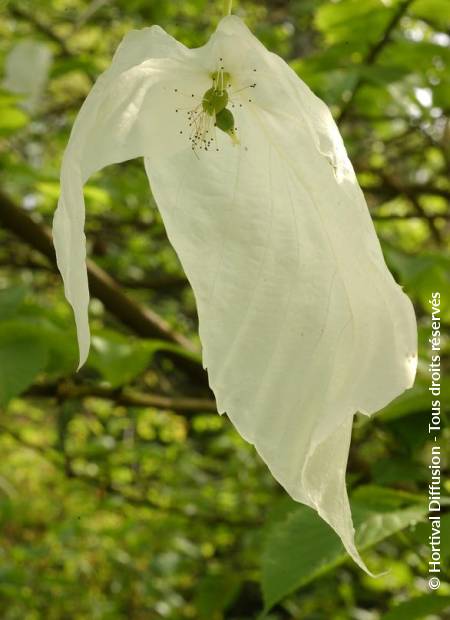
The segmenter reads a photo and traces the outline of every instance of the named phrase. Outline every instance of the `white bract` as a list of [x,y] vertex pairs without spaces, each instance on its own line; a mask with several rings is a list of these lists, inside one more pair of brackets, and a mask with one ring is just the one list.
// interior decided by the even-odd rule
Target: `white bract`
[[279,57],[267,51],[236,16],[224,18],[206,46],[189,50],[157,26],[129,33],[116,51],[111,67],[98,79],[76,120],[62,165],[61,196],[54,222],[54,236],[59,268],[64,278],[66,295],[75,312],[82,365],[89,351],[88,294],[85,253],[83,185],[93,173],[110,164],[143,156],[147,174],[170,240],[181,261],[196,297],[204,364],[221,413],[226,412],[241,435],[255,446],[275,477],[294,499],[312,507],[333,527],[356,562],[365,569],[354,544],[354,533],[344,477],[355,411],[371,415],[413,384],[416,365],[416,321],[411,303],[389,274],[362,194],[335,123],[326,107]]
[[24,95],[25,99],[23,103],[23,107],[33,113],[39,106],[40,101],[45,88],[52,61],[52,53],[48,46],[37,41],[29,40],[23,40],[14,46],[5,59],[5,76],[3,82],[3,87],[17,94]]

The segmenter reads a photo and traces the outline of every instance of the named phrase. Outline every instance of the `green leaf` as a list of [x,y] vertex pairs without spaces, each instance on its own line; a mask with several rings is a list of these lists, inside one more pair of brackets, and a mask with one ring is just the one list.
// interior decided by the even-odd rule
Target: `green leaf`
[[215,575],[208,575],[201,580],[196,591],[195,602],[199,615],[199,619],[204,620],[210,620],[219,619],[223,617],[221,613],[235,600],[239,590],[240,580],[239,575],[231,573],[222,573]]
[[406,391],[377,414],[382,417],[384,421],[397,419],[406,416],[425,411],[429,408],[430,400],[428,386],[422,384],[418,382],[412,388]]
[[406,483],[413,481],[419,481],[423,482],[428,480],[429,472],[425,466],[411,461],[411,458],[398,458],[390,457],[377,460],[373,463],[371,470],[374,481],[379,484],[393,484],[401,482]]
[[50,379],[54,379],[58,377],[73,373],[76,369],[78,361],[78,350],[76,344],[76,337],[73,329],[65,331],[57,327],[45,319],[36,320],[35,327],[43,340],[47,349],[48,357],[47,363],[44,370]]
[[426,19],[424,20],[429,20],[444,32],[450,27],[450,14],[447,0],[416,0],[409,9],[410,13],[416,17]]
[[[287,595],[345,561],[347,555],[339,539],[332,529],[311,509],[305,506],[301,506],[276,527],[271,530],[266,540],[262,564],[262,588],[266,612]],[[353,497],[351,504],[356,533],[355,540],[359,549],[363,550],[419,521],[426,513],[427,508],[425,503],[417,501],[411,504],[412,495],[374,487],[362,488]],[[411,505],[402,507],[407,498]]]
[[148,367],[154,355],[160,351],[169,351],[201,363],[200,358],[194,354],[183,349],[177,345],[158,340],[137,340],[109,330],[103,330],[92,337],[91,352],[88,361],[88,366],[96,370],[111,387],[117,387],[131,382]]
[[[430,399],[429,384],[424,382],[421,377],[417,377],[415,385],[410,389],[406,391],[377,414],[386,422],[394,421],[403,417],[428,412],[430,405]],[[443,409],[450,406],[450,378],[443,377],[441,381],[441,404]]]
[[388,264],[397,272],[408,293],[420,302],[424,310],[429,314],[431,306],[429,302],[430,296],[433,291],[439,291],[441,295],[440,319],[450,321],[450,254],[445,252],[424,252],[419,255],[409,256],[391,248],[384,248],[385,253]]
[[444,111],[448,111],[450,107],[450,80],[445,81],[443,79],[440,84],[436,85],[433,90],[433,96],[434,104],[439,107],[443,109]]
[[54,379],[60,376],[70,374],[76,369],[78,354],[75,335],[72,329],[68,331],[56,325],[40,311],[40,307],[23,306],[17,314],[17,318],[6,321],[0,322],[0,326],[4,331],[25,336],[31,342],[35,343],[46,352],[45,357],[46,361],[41,370],[45,371],[49,379]]
[[[442,561],[448,564],[448,560],[450,559],[450,513],[441,514],[440,524],[441,542],[440,548]],[[414,546],[421,546],[428,547],[429,543],[429,536],[431,533],[431,527],[429,522],[419,523],[410,537],[414,540]],[[441,497],[441,506],[447,505],[448,506],[450,502],[448,497]]]
[[0,135],[8,135],[24,127],[29,122],[29,118],[23,111],[16,108],[10,107],[4,107],[0,105]]
[[17,107],[18,103],[20,103],[21,97],[4,89],[0,89],[0,136],[5,136],[13,133],[28,124],[29,120],[29,116],[22,110]]
[[410,72],[407,69],[395,66],[366,66],[364,65],[359,68],[359,73],[367,82],[384,87],[388,84],[401,80],[406,75]]
[[325,34],[327,41],[331,43],[351,41],[358,41],[365,46],[377,40],[384,31],[392,15],[392,5],[387,8],[385,3],[380,0],[343,0],[338,3],[324,3],[316,12],[315,22],[318,29]]
[[0,405],[4,406],[12,398],[18,395],[32,384],[38,373],[45,367],[47,360],[47,350],[41,338],[37,336],[33,329],[28,329],[26,325],[20,326],[11,323],[5,322],[0,324]]
[[82,55],[77,55],[72,58],[59,58],[54,61],[50,74],[51,78],[57,78],[72,72],[79,72],[86,73],[90,72],[96,75],[99,71],[99,68],[94,56]]
[[352,501],[364,506],[373,512],[390,512],[416,504],[422,505],[424,500],[422,496],[410,492],[397,489],[392,489],[370,484],[358,487],[352,494]]
[[0,321],[2,321],[13,317],[23,302],[26,292],[26,287],[18,286],[0,290]]
[[449,608],[450,606],[450,596],[439,596],[435,594],[429,594],[415,597],[396,606],[383,615],[380,620],[420,620],[425,617],[432,614],[436,614]]
[[116,387],[129,383],[145,370],[149,363],[153,354],[153,350],[140,341],[126,337],[118,333],[110,331],[104,330],[92,338],[92,347],[88,362],[88,366],[98,371],[105,381],[109,383],[112,387]]
[[402,68],[416,73],[420,71],[424,72],[434,68],[437,70],[436,66],[440,60],[444,65],[449,59],[450,51],[446,48],[440,45],[427,41],[412,41],[403,38],[391,42],[383,51],[379,64],[385,68],[392,67]]

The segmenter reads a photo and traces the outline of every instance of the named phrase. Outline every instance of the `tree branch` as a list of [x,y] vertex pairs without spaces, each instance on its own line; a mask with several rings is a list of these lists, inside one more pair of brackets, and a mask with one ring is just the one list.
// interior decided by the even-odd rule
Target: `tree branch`
[[135,289],[148,289],[160,291],[170,291],[174,289],[181,289],[187,287],[189,283],[185,276],[181,276],[168,274],[156,275],[153,274],[141,279],[121,278],[120,279],[119,283],[126,288]]
[[111,3],[112,0],[93,0],[85,10],[79,17],[75,23],[75,29],[78,30],[95,15],[95,13],[101,9],[106,5]]
[[58,34],[49,26],[43,22],[32,12],[27,12],[17,6],[11,4],[7,7],[9,12],[13,17],[29,22],[38,31],[57,44],[60,49],[60,53],[62,57],[70,58],[74,55],[72,51],[68,46],[65,39]]
[[423,219],[429,221],[434,221],[440,219],[450,220],[450,214],[435,214],[431,215],[415,213],[399,214],[389,214],[383,215],[371,213],[371,218],[376,221],[408,220],[411,219]]
[[[450,202],[450,191],[432,186],[433,185],[419,184],[413,184],[409,185],[401,186],[407,190],[407,191],[418,195],[428,195],[441,197]],[[369,193],[389,198],[395,197],[398,193],[392,189],[377,185],[377,186],[372,185],[368,186],[360,185],[365,193]],[[359,168],[359,172],[363,172],[363,170]],[[446,217],[445,213],[442,217]]]
[[386,186],[392,189],[396,194],[405,196],[415,209],[417,216],[427,221],[432,236],[438,245],[442,244],[442,237],[441,232],[436,225],[435,218],[428,215],[420,203],[415,194],[409,187],[401,185],[398,181],[381,171],[377,171]]
[[[400,4],[388,24],[380,40],[370,48],[361,64],[366,66],[370,66],[374,64],[385,47],[389,42],[392,34],[401,19],[405,14],[413,0],[406,0]],[[359,76],[354,86],[350,97],[345,103],[341,109],[335,123],[339,125],[345,120],[357,94],[362,85],[364,84],[365,80],[362,76]]]
[[[10,5],[8,8],[10,14],[14,17],[30,23],[37,31],[43,34],[52,41],[57,44],[60,56],[68,59],[76,57],[77,53],[68,45],[65,38],[61,36],[50,26],[46,23],[41,21],[32,11],[25,11],[21,8]],[[91,82],[95,82],[97,76],[90,71],[86,69],[85,73]]]
[[119,405],[138,407],[148,407],[172,411],[186,414],[190,413],[211,412],[217,412],[215,401],[210,399],[179,397],[171,397],[163,395],[141,392],[131,388],[112,389],[94,385],[79,385],[69,382],[57,383],[32,386],[24,395],[32,397],[57,398],[61,400],[92,397],[113,401]]

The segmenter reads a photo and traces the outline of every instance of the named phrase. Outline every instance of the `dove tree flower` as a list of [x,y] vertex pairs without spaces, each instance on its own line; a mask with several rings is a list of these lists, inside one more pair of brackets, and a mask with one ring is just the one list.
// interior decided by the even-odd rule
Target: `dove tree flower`
[[416,324],[412,304],[387,270],[368,210],[331,112],[278,56],[268,51],[236,16],[225,16],[206,45],[189,50],[157,26],[127,33],[107,71],[98,79],[77,117],[62,163],[61,195],[54,221],[54,237],[58,263],[77,324],[81,366],[89,351],[88,294],[85,253],[83,185],[93,173],[111,164],[143,156],[147,175],[170,240],[181,261],[196,298],[204,363],[220,414],[226,412],[239,433],[254,446],[275,477],[294,499],[310,506],[338,533],[351,557],[366,570],[356,548],[345,480],[353,417],[357,411],[370,416],[413,384],[416,366]]

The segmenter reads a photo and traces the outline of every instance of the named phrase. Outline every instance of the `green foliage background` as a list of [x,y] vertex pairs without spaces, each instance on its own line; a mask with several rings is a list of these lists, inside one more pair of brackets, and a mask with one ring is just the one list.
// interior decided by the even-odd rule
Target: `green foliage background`
[[[235,2],[235,9],[268,47],[284,57],[317,94],[331,105],[363,188],[391,270],[413,300],[419,322],[420,358],[417,385],[370,421],[356,417],[348,474],[359,547],[373,572],[391,571],[375,580],[364,574],[346,557],[336,536],[313,512],[287,499],[252,449],[215,410],[197,355],[187,352],[188,342],[198,346],[196,311],[192,293],[166,236],[139,160],[109,169],[91,179],[86,189],[88,242],[91,259],[116,281],[108,285],[115,295],[92,300],[93,347],[87,366],[75,374],[77,352],[72,318],[42,230],[50,225],[59,190],[58,171],[73,120],[94,79],[106,68],[125,31],[157,23],[190,47],[204,44],[219,19],[223,3],[203,0],[13,0],[0,2],[0,70],[14,45],[25,38],[44,43],[54,53],[50,76],[39,106],[31,113],[6,87],[0,90],[0,611],[1,620],[254,619],[265,609],[272,620],[382,620],[449,617],[450,587],[444,580],[438,593],[427,588],[428,536],[426,497],[430,460],[428,371],[430,319],[428,298],[435,289],[442,293],[443,371],[448,372],[450,309],[449,197],[450,15],[448,0],[276,0]],[[448,466],[448,377],[442,378],[443,468]],[[450,555],[450,516],[444,499],[442,554],[444,570]],[[161,332],[146,308],[168,321]],[[130,307],[138,308],[139,321],[130,315]]]

